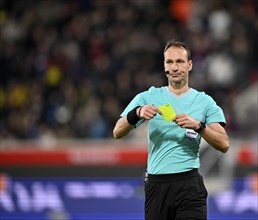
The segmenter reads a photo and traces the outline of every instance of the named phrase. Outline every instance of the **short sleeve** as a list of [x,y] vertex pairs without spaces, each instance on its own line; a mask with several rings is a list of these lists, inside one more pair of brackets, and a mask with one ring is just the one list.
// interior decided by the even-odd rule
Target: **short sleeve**
[[210,97],[208,95],[208,101],[207,99],[208,106],[207,104],[206,118],[206,122],[207,124],[216,123],[216,122],[219,123],[224,127],[226,126],[226,121],[224,113],[221,107],[217,105],[215,101]]
[[[135,96],[132,100],[120,115],[122,117],[126,116],[128,113],[130,111],[138,106],[142,106],[146,105],[146,102],[144,98],[144,93],[146,92],[142,92]],[[136,125],[135,127],[137,127],[144,122],[144,119],[141,119]]]

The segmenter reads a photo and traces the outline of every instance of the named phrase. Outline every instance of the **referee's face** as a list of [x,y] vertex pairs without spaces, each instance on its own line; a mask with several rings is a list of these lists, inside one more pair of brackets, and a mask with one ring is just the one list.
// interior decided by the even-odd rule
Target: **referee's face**
[[164,67],[165,71],[169,71],[169,74],[167,74],[168,80],[171,85],[175,83],[183,83],[184,85],[188,83],[188,78],[189,72],[192,68],[192,60],[188,60],[188,57],[187,52],[184,48],[174,47],[169,47],[164,54]]

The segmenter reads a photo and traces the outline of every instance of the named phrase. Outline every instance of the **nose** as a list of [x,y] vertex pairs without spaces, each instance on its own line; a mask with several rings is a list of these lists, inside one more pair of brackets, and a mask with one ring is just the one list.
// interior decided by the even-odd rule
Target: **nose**
[[178,67],[176,63],[173,63],[171,66],[172,71],[177,71],[178,69]]

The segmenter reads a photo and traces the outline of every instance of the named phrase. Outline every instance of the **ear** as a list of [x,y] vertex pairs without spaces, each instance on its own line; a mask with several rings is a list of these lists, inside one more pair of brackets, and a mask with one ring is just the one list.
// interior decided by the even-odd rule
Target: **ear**
[[189,66],[189,71],[191,71],[193,66],[192,60],[189,60],[188,64]]

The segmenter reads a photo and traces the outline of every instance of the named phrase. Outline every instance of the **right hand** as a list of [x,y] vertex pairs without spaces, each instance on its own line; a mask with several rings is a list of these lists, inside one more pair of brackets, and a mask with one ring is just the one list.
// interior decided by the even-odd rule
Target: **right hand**
[[139,111],[140,114],[138,114],[139,117],[145,119],[145,120],[149,120],[156,116],[157,112],[158,113],[162,115],[162,113],[159,108],[156,107],[152,105],[144,105],[146,106],[142,106],[141,109],[140,108],[140,106],[137,110],[137,112],[140,110],[140,113]]

